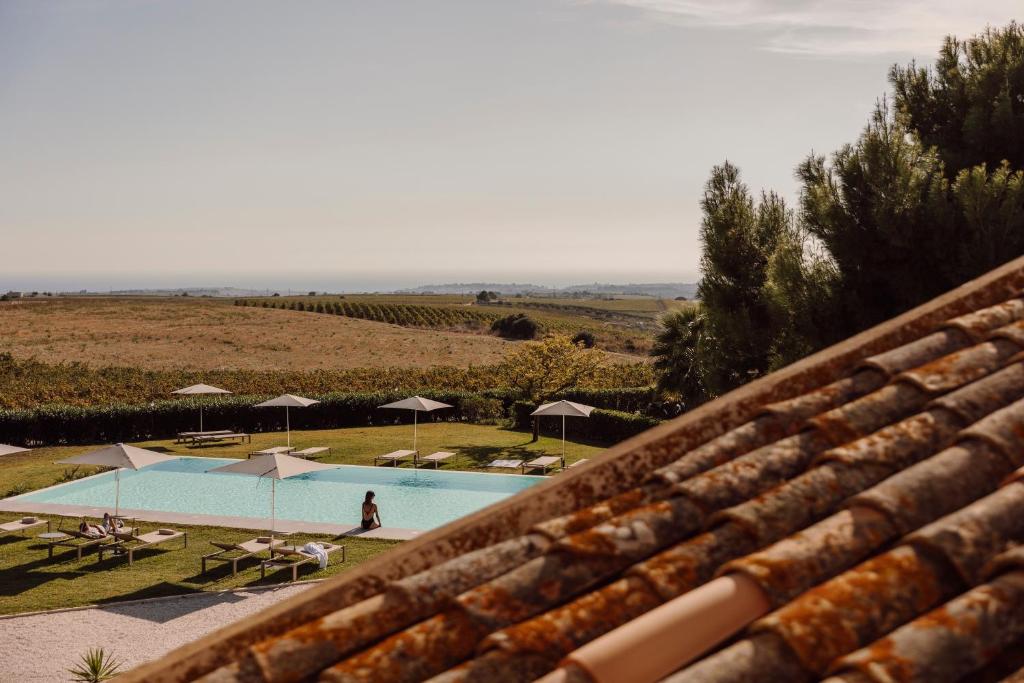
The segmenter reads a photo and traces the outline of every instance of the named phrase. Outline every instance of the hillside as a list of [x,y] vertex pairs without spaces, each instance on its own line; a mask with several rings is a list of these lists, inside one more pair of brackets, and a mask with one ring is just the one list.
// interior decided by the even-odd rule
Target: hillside
[[415,329],[347,317],[311,315],[295,311],[232,306],[230,301],[181,298],[82,298],[41,299],[0,304],[0,352],[50,363],[77,361],[96,366],[131,366],[148,369],[344,370],[357,368],[398,366],[417,368],[442,365],[462,367],[499,362],[510,343],[492,336],[459,334],[423,329]]

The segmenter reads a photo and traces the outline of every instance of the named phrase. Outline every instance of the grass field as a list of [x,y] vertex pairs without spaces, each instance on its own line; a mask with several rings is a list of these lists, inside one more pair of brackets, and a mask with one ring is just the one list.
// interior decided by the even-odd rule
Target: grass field
[[311,370],[401,366],[414,368],[444,365],[461,367],[499,362],[510,344],[493,336],[449,333],[396,326],[338,316],[310,315],[301,312],[232,306],[230,301],[180,298],[112,298],[84,297],[0,303],[0,351],[53,363],[73,360],[99,366],[133,366],[151,369],[202,369]]
[[[10,536],[0,537],[0,614],[35,611],[256,585],[266,585],[291,580],[290,571],[271,573],[261,582],[257,561],[251,559],[243,563],[237,576],[231,577],[230,565],[218,564],[204,575],[200,573],[200,557],[216,550],[209,541],[240,542],[253,538],[256,532],[215,527],[175,525],[188,532],[188,547],[183,549],[179,540],[170,541],[167,546],[139,551],[131,568],[123,558],[106,554],[100,563],[95,550],[85,553],[81,561],[75,560],[75,551],[67,548],[48,560],[46,545],[33,537]],[[347,537],[340,542],[346,544],[346,562],[331,564],[324,570],[309,566],[300,572],[300,579],[319,579],[341,573],[395,546],[399,542]],[[294,534],[287,542],[329,541],[332,537],[316,534]],[[161,525],[140,523],[143,533]]]
[[[92,552],[79,563],[73,556],[63,561],[48,561],[45,546],[34,539],[0,538],[0,613],[10,613],[261,584],[255,562],[233,579],[224,567],[200,576],[199,557],[214,550],[209,541],[242,541],[253,537],[255,532],[214,527],[189,526],[189,548],[145,550],[130,569],[121,558],[104,559],[100,564]],[[437,422],[420,425],[418,445],[422,453],[448,449],[459,454],[442,468],[486,471],[483,465],[495,458],[526,458],[560,454],[561,440],[544,437],[530,444],[530,434],[492,426]],[[370,465],[374,455],[410,446],[413,432],[410,424],[383,427],[292,432],[293,446],[331,445],[333,454],[318,461]],[[0,491],[7,495],[46,487],[61,481],[70,467],[53,461],[91,450],[97,446],[52,447],[4,457],[4,467],[0,469]],[[172,453],[216,457],[245,457],[247,451],[285,443],[284,433],[254,434],[252,444],[217,447],[191,448],[168,441],[155,441],[136,445]],[[339,573],[394,546],[395,542],[346,537],[348,562],[321,571],[307,569],[302,578],[319,578]],[[600,446],[573,440],[567,443],[567,458],[570,462],[600,453]],[[569,436],[585,434],[585,421],[569,422]],[[295,534],[297,542],[330,538],[313,534]],[[284,572],[267,577],[266,584],[288,579]],[[4,520],[19,518],[19,513],[0,514]],[[78,475],[96,472],[95,468],[81,468]],[[387,502],[381,501],[383,514]],[[145,530],[159,525],[147,524]]]

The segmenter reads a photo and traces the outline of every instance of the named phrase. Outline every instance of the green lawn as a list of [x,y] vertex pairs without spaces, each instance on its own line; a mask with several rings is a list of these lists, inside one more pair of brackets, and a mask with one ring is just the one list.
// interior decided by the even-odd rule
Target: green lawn
[[[99,563],[93,550],[79,563],[73,553],[48,560],[45,546],[34,538],[0,537],[0,613],[13,613],[260,584],[258,563],[251,560],[235,579],[222,564],[204,576],[199,575],[201,555],[215,550],[208,541],[242,541],[253,537],[257,532],[190,525],[188,549],[180,549],[179,541],[169,541],[169,549],[158,548],[140,552],[130,569],[122,558],[112,556]],[[498,458],[528,459],[542,455],[559,455],[561,440],[544,437],[532,444],[528,433],[491,426],[440,422],[420,425],[418,447],[423,454],[445,449],[458,453],[442,468],[486,471],[485,463]],[[412,425],[292,432],[292,445],[298,447],[325,445],[334,450],[320,462],[370,465],[374,455],[412,446]],[[97,448],[93,445],[45,448],[4,457],[0,475],[0,494],[4,497],[49,486],[64,480],[72,469],[53,461]],[[285,433],[254,434],[252,444],[190,448],[167,440],[135,444],[174,454],[217,457],[243,457],[251,450],[285,444]],[[394,546],[398,542],[346,537],[347,561],[320,571],[308,567],[299,578],[319,578],[336,574]],[[567,441],[566,452],[568,462],[599,453],[601,446]],[[294,534],[294,541],[329,540],[329,536]],[[286,580],[291,573],[281,572],[267,577],[266,584]],[[582,432],[586,425],[569,420],[569,435]],[[0,513],[3,522],[20,518],[18,513]],[[80,468],[75,475],[95,472],[96,468]],[[143,532],[160,525],[143,523]],[[76,525],[76,519],[63,522]]]
[[[284,570],[271,574],[261,582],[257,560],[251,559],[243,562],[236,577],[231,576],[230,565],[216,564],[204,575],[200,575],[200,556],[217,550],[208,541],[241,542],[252,538],[256,532],[224,528],[174,525],[188,531],[188,547],[183,549],[180,539],[168,541],[168,546],[138,551],[130,568],[125,558],[105,554],[103,562],[98,562],[96,550],[89,551],[80,562],[75,559],[75,550],[65,548],[48,560],[46,545],[33,537],[7,536],[0,538],[0,614],[53,609],[109,602],[283,582],[291,579],[290,571]],[[394,546],[400,542],[369,539],[347,538],[337,541],[346,545],[346,563],[340,563],[337,553],[331,557],[332,564],[322,572],[314,565],[300,569],[300,580],[328,577],[344,571]],[[293,534],[287,541],[301,544],[313,540],[331,540],[329,536],[310,534]],[[152,523],[140,523],[144,533],[160,526]],[[19,515],[8,514],[13,519]]]
[[[561,455],[561,439],[542,436],[538,442],[531,444],[531,434],[494,426],[447,422],[419,424],[418,430],[417,449],[424,455],[438,451],[456,452],[456,456],[447,461],[441,469],[488,471],[485,465],[495,459],[530,459],[544,455]],[[400,449],[412,449],[414,427],[410,424],[389,426],[291,432],[291,445],[299,449],[312,446],[330,446],[333,452],[317,458],[319,462],[365,465],[373,465],[374,456]],[[142,443],[136,445],[173,454],[221,457],[245,457],[250,451],[286,444],[284,432],[252,435],[252,443],[215,445],[194,448],[165,440]],[[566,463],[598,453],[602,446],[566,441]],[[585,433],[585,421],[568,419],[567,436]]]

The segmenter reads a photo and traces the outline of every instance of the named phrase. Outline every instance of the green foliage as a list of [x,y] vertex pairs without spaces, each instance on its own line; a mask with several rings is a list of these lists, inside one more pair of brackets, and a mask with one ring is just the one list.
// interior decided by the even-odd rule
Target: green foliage
[[[0,352],[0,409],[27,409],[58,405],[66,408],[114,404],[136,404],[165,401],[173,389],[202,382],[224,387],[239,395],[270,395],[280,393],[282,387],[304,395],[333,393],[340,386],[355,393],[400,391],[408,394],[454,390],[480,392],[504,386],[504,368],[499,365],[474,366],[469,368],[438,366],[427,368],[368,368],[349,370],[284,371],[232,370],[201,371],[191,370],[147,370],[131,367],[108,367],[94,368],[81,363],[47,364],[32,360],[17,360],[7,353]],[[645,387],[653,383],[654,377],[650,365],[637,363],[629,365],[605,364],[583,384],[583,388]],[[200,404],[214,406],[227,398],[189,398],[175,401],[191,404],[196,411]]]
[[703,200],[701,310],[664,315],[653,352],[661,389],[678,392],[688,405],[732,388],[920,304],[1024,252],[1024,106],[1024,32],[1017,24],[964,41],[948,38],[934,70],[894,67],[890,75],[895,91],[895,112],[882,100],[856,142],[842,147],[829,158],[812,154],[796,169],[802,188],[798,213],[794,216],[777,196],[768,193],[756,204],[730,163],[713,169]]
[[527,340],[536,338],[541,327],[534,320],[523,313],[515,313],[498,319],[493,322],[491,326],[491,330],[503,337],[511,339]]
[[582,346],[585,348],[594,348],[596,341],[595,335],[591,332],[586,330],[581,330],[572,337],[572,342]]
[[678,394],[687,406],[699,404],[707,397],[703,381],[703,370],[698,350],[704,325],[704,318],[698,307],[690,307],[664,315],[661,320],[661,328],[656,337],[652,353],[655,359],[654,365],[658,378],[657,383],[658,389],[664,392]]
[[493,423],[505,416],[506,407],[500,399],[477,395],[465,397],[460,404],[460,411],[463,418],[469,422],[478,423]]
[[592,383],[604,366],[603,357],[592,349],[586,349],[564,336],[552,336],[541,341],[522,344],[510,353],[499,367],[503,380],[502,385],[510,388],[516,397],[538,402],[548,399],[558,394]]
[[68,670],[72,677],[72,680],[85,683],[97,683],[114,678],[120,671],[122,664],[102,648],[90,648],[87,652],[81,655],[79,664],[75,667]]
[[702,205],[704,216],[701,233],[704,249],[701,261],[702,278],[698,290],[702,306],[703,323],[697,340],[702,384],[713,393],[721,393],[763,374],[769,366],[770,348],[763,341],[773,336],[774,328],[769,301],[765,295],[769,260],[793,218],[781,198],[774,194],[764,194],[756,204],[740,178],[738,169],[727,162],[713,170],[705,189]]
[[[638,414],[598,408],[591,412],[590,417],[586,419],[567,418],[568,429],[575,435],[586,434],[586,439],[606,443],[617,443],[636,435],[660,423],[658,419]],[[530,414],[536,407],[535,403],[520,401],[514,404],[512,409],[516,428],[527,429],[531,427],[533,419]],[[539,420],[540,433],[550,436],[561,437],[561,419],[555,417],[543,418]]]
[[960,170],[982,164],[997,169],[1005,159],[1015,168],[1024,166],[1024,27],[1014,22],[1001,29],[988,29],[980,35],[966,40],[947,37],[933,68],[921,68],[912,63],[906,67],[894,66],[890,72],[896,109],[902,121],[915,132],[926,148],[936,147],[950,178],[954,178]]

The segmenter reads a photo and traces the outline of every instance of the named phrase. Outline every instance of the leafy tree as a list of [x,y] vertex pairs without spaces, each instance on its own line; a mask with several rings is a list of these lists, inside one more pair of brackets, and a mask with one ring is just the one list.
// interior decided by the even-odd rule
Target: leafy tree
[[497,319],[491,324],[491,330],[506,338],[526,340],[533,339],[536,337],[539,331],[539,325],[532,319],[522,313],[517,313]]
[[785,231],[790,228],[792,217],[781,198],[773,193],[764,194],[756,205],[736,167],[727,162],[714,168],[705,189],[702,205],[704,216],[701,232],[703,251],[698,295],[703,307],[702,333],[696,339],[702,362],[700,366],[703,386],[713,394],[726,391],[764,373],[769,367],[770,349],[765,340],[772,337],[774,323],[769,302],[764,292],[770,258]]
[[510,387],[520,399],[539,403],[560,393],[594,380],[604,366],[603,356],[597,351],[572,342],[568,336],[551,336],[541,341],[525,343],[517,347],[508,354],[499,366],[499,374],[503,384]]
[[904,67],[896,65],[889,71],[896,109],[904,123],[915,132],[926,148],[936,147],[951,179],[962,169],[985,163],[989,169],[998,168],[1005,159],[1016,169],[1024,165],[1024,27],[1012,21],[1003,29],[990,28],[980,35],[966,40],[947,37],[933,68],[922,68],[913,63]]
[[948,38],[934,70],[894,67],[889,75],[895,92],[892,111],[884,99],[855,143],[844,146],[828,158],[812,154],[796,170],[802,186],[798,213],[794,216],[778,197],[768,192],[756,205],[732,164],[714,168],[704,193],[702,280],[699,287],[700,311],[665,316],[654,351],[661,387],[699,401],[704,394],[715,395],[904,311],[1024,252],[1024,81],[1024,32],[1016,23],[965,41]]
[[658,388],[663,391],[679,394],[686,406],[699,404],[706,398],[706,391],[703,384],[703,371],[700,365],[700,357],[697,351],[704,322],[699,307],[695,306],[669,312],[660,319],[660,326],[651,353],[655,358],[654,367],[658,376]]

